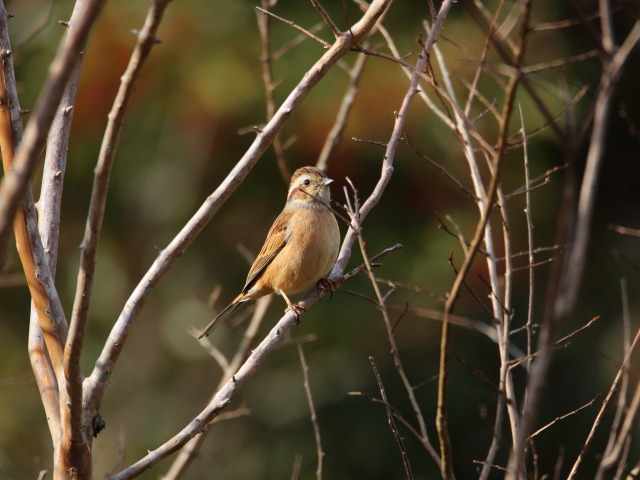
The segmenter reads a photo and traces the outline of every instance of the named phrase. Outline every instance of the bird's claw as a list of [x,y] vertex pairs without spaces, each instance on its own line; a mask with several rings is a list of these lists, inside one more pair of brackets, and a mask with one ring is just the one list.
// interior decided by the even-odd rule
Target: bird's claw
[[300,323],[301,315],[301,314],[306,311],[306,308],[301,306],[297,304],[292,304],[286,308],[284,312],[291,312],[295,315],[296,319],[295,323],[293,324],[297,325]]
[[328,278],[320,278],[317,283],[317,287],[319,287],[326,290],[330,292],[330,297],[331,299],[335,290],[336,284],[333,280],[332,280]]

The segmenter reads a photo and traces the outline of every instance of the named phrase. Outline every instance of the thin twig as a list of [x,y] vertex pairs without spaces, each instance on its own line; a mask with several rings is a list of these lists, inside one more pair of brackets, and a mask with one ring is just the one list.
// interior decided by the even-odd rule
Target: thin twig
[[395,423],[391,408],[387,398],[385,390],[373,356],[369,356],[369,360],[374,373],[386,412],[389,424],[395,439],[398,444],[407,478],[410,480],[413,478],[411,468],[402,437],[399,432]]
[[[353,192],[353,203],[345,186],[345,197],[350,218],[357,236],[361,254],[363,257],[366,267],[366,272],[369,277],[376,296],[376,304],[382,315],[386,329],[387,336],[391,349],[391,353],[396,370],[402,382],[417,420],[420,427],[420,435],[424,444],[434,460],[438,463],[440,460],[435,450],[431,445],[422,411],[415,395],[415,390],[411,383],[402,363],[399,350],[395,337],[392,323],[377,281],[373,272],[373,268],[367,252],[365,241],[361,233],[361,223],[360,208],[356,189],[348,178],[347,180]],[[411,475],[407,460],[405,467],[408,476]]]
[[[344,94],[333,125],[326,138],[316,163],[316,167],[322,170],[326,170],[329,161],[333,156],[339,145],[342,140],[347,121],[349,115],[357,94],[360,78],[363,72],[367,57],[364,55],[359,55],[356,59],[354,66],[349,71],[349,83],[347,89]],[[365,41],[365,45],[369,45],[371,41],[371,34]]]
[[[533,335],[533,316],[534,294],[535,290],[534,281],[534,272],[532,267],[535,263],[534,251],[533,226],[531,207],[529,165],[527,138],[524,121],[524,117],[521,104],[519,106],[520,120],[523,143],[523,155],[525,179],[525,216],[527,227],[527,237],[528,255],[529,275],[528,282],[529,286],[528,291],[526,328],[527,336],[527,355],[530,357],[532,353]],[[531,361],[527,361],[527,372],[529,372]],[[526,408],[526,400],[523,404],[523,408]],[[526,398],[526,389],[525,391],[525,400]]]
[[[276,111],[275,94],[276,84],[273,77],[273,59],[271,53],[270,20],[270,16],[257,14],[258,25],[260,34],[261,44],[261,53],[262,77],[265,90],[266,115],[268,120],[272,118]],[[288,185],[291,174],[287,166],[284,154],[284,150],[279,133],[273,138],[273,145],[279,169],[284,180]],[[262,0],[262,12],[269,11],[270,4],[270,0]]]
[[317,457],[318,464],[316,471],[316,479],[321,480],[323,476],[323,462],[325,453],[322,447],[320,428],[317,417],[310,386],[308,374],[308,368],[301,344],[297,346],[303,373],[304,382],[304,386],[310,411],[311,421],[313,426],[316,445]]
[[[598,469],[597,478],[602,478],[607,471],[611,468],[617,460],[622,467],[625,456],[620,446],[620,439],[624,438],[625,443],[631,440],[631,436],[623,437],[620,427],[621,422],[625,415],[629,415],[630,408],[627,402],[627,396],[629,384],[629,373],[628,369],[624,371],[621,381],[615,415],[610,428],[609,438]],[[620,281],[621,293],[621,301],[623,316],[623,326],[624,330],[623,349],[626,357],[630,349],[630,322],[628,296],[626,279],[622,278]]]
[[455,185],[467,196],[475,201],[478,201],[478,197],[466,187],[458,180],[452,175],[442,166],[417,149],[410,140],[409,136],[406,133],[403,138],[409,147],[419,156],[425,160],[437,169],[443,176],[449,180]]
[[575,478],[583,460],[589,448],[597,430],[601,423],[602,419],[613,396],[616,392],[621,381],[625,375],[629,365],[630,359],[636,347],[640,340],[640,329],[638,329],[629,349],[620,366],[609,390],[592,425],[591,429],[579,454],[575,461],[569,474],[566,480],[571,480]]
[[320,4],[318,0],[311,0],[311,3],[313,6],[319,13],[333,34],[335,38],[341,37],[342,33],[335,24],[328,13]]
[[640,229],[631,228],[617,225],[609,225],[609,229],[615,232],[620,234],[625,235],[636,237],[640,237]]
[[550,427],[559,421],[560,421],[579,412],[584,409],[592,405],[599,398],[600,394],[598,394],[590,401],[574,410],[556,418],[539,429],[530,435],[529,439],[531,439]]
[[331,48],[331,44],[318,37],[311,32],[296,24],[295,22],[287,20],[277,15],[272,12],[268,11],[256,6],[255,8],[259,11],[266,15],[270,16],[300,31],[307,36],[312,39],[321,44],[326,48]]

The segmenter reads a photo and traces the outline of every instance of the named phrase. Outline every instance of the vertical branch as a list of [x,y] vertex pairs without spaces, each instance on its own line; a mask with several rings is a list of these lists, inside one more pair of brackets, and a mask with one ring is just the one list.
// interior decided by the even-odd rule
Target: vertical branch
[[301,344],[297,346],[304,378],[304,386],[310,410],[311,421],[313,426],[317,450],[317,455],[318,463],[316,473],[316,479],[321,480],[323,476],[323,461],[325,454],[322,447],[321,437],[319,424],[317,420],[316,412],[311,391],[308,374],[308,368]]
[[363,71],[367,56],[365,55],[359,55],[356,59],[354,66],[349,71],[349,84],[341,102],[334,124],[326,138],[315,166],[322,170],[326,170],[329,161],[337,149],[342,139],[344,131],[346,127],[347,120],[358,91],[359,81]]
[[392,411],[386,395],[386,392],[376,365],[373,356],[370,356],[369,358],[381,395],[382,401],[384,405],[388,420],[390,426],[400,450],[406,475],[408,480],[413,478],[411,469],[404,445],[404,443],[395,423]]
[[[531,186],[529,170],[527,135],[524,123],[524,118],[522,108],[519,104],[520,121],[523,144],[524,167],[525,177],[525,215],[527,227],[528,256],[529,274],[529,281],[528,302],[526,326],[527,338],[527,370],[529,372],[532,360],[533,326],[534,285],[534,267],[535,259],[533,251],[534,246],[533,231],[533,226],[531,208]],[[527,405],[525,401],[523,408]]]
[[[270,120],[274,115],[276,111],[275,90],[277,86],[273,78],[273,60],[271,50],[270,25],[270,19],[268,13],[256,12],[261,42],[261,55],[262,75],[265,91],[267,120]],[[276,134],[273,140],[273,145],[279,169],[285,182],[288,183],[291,175],[284,156],[284,149],[280,135]],[[265,12],[269,12],[272,5],[272,0],[261,0],[262,8]]]
[[[550,301],[548,319],[539,335],[539,354],[532,367],[527,386],[528,398],[528,408],[523,412],[520,440],[517,444],[516,457],[509,461],[521,461],[524,457],[526,439],[533,429],[534,418],[550,362],[555,332],[559,324],[571,311],[575,302],[585,266],[585,262],[598,173],[604,151],[606,136],[606,130],[614,87],[621,73],[622,69],[632,50],[640,40],[640,20],[638,20],[620,48],[612,55],[605,59],[598,92],[595,102],[594,122],[587,157],[587,163],[580,191],[576,224],[572,247],[566,256],[559,274],[558,287]],[[604,1],[600,3],[604,10],[608,9],[608,3]],[[606,11],[600,15],[609,15]],[[575,463],[579,464],[580,457]]]
[[[48,257],[51,274],[55,278],[60,230],[60,211],[62,199],[63,183],[66,165],[68,146],[79,80],[86,43],[86,38],[80,53],[73,64],[72,71],[55,114],[47,139],[40,198],[38,202],[38,223],[43,245]],[[76,2],[68,26],[67,37],[71,36],[73,31],[77,30],[78,18],[82,12],[83,2]]]
[[81,13],[78,17],[78,27],[67,38],[64,47],[60,49],[50,68],[50,76],[44,87],[35,109],[31,114],[20,148],[16,153],[12,167],[11,174],[6,174],[0,185],[0,252],[5,252],[8,243],[9,229],[18,207],[19,203],[27,190],[29,182],[46,139],[47,133],[52,122],[68,80],[72,73],[74,65],[85,43],[91,29],[103,5],[106,0],[78,0],[82,5]]
[[609,390],[591,427],[590,431],[580,452],[574,463],[566,480],[571,480],[575,479],[582,462],[595,436],[597,430],[601,423],[608,406],[617,390],[629,367],[631,357],[637,346],[640,341],[640,329],[638,329],[630,346],[628,351],[623,360],[620,366]]
[[[563,317],[571,311],[575,302],[585,266],[585,259],[589,242],[592,215],[596,194],[597,181],[606,143],[606,134],[614,90],[628,56],[640,39],[640,20],[638,20],[622,45],[614,54],[612,49],[606,51],[598,92],[595,102],[593,125],[587,157],[585,170],[579,196],[576,224],[573,246],[566,258],[565,265],[565,272],[560,283],[560,288],[554,307],[558,317]],[[601,0],[601,17],[603,21],[603,45],[613,47],[613,40],[611,31],[607,20],[610,16],[608,0]]]
[[[26,195],[12,220],[20,258],[30,291],[38,316],[29,335],[29,349],[30,359],[47,418],[54,445],[57,445],[60,427],[58,379],[62,362],[63,344],[67,331],[66,323],[37,228],[35,210],[30,187],[26,185]],[[7,23],[8,17],[4,4],[0,1],[0,48],[2,52],[2,67],[0,71],[0,144],[5,175],[5,179],[11,175],[16,148],[22,137],[21,115],[16,88]],[[0,195],[3,206],[7,206],[5,198]],[[0,253],[5,248],[0,245]]]
[[483,237],[498,188],[503,156],[506,148],[510,119],[517,87],[521,77],[519,68],[524,58],[530,8],[530,1],[526,0],[520,5],[523,10],[522,26],[514,62],[515,73],[511,76],[506,89],[503,109],[500,117],[499,134],[497,146],[493,154],[491,169],[492,175],[486,195],[486,201],[467,255],[459,271],[445,304],[441,340],[440,365],[438,393],[438,407],[436,421],[441,443],[443,465],[441,471],[445,479],[453,478],[453,474],[450,456],[450,447],[446,419],[446,410],[447,396],[446,392],[448,376],[449,322],[452,311],[465,278],[470,269]]
[[[138,36],[138,40],[125,71],[121,78],[121,83],[108,118],[108,122],[103,139],[96,168],[84,237],[81,246],[81,256],[71,324],[71,332],[67,348],[69,373],[76,381],[80,381],[79,363],[88,316],[95,270],[97,246],[103,220],[111,170],[131,96],[137,79],[153,45],[157,43],[156,33],[166,8],[171,0],[154,0],[148,11],[143,27]],[[85,398],[84,405],[89,422],[97,412],[98,406]],[[79,400],[80,391],[76,391],[74,400]]]
[[[620,430],[620,424],[625,414],[630,415],[633,407],[627,406],[627,395],[629,380],[629,369],[625,368],[621,379],[615,415],[610,430],[610,435],[597,472],[597,478],[602,478],[611,467],[618,461],[621,468],[624,463],[624,455],[622,455],[622,446],[627,447],[631,437],[628,431],[625,433]],[[620,280],[624,335],[623,346],[625,357],[629,354],[630,346],[630,325],[628,296],[626,278]],[[625,448],[625,454],[629,450]]]
[[[88,408],[87,418],[83,418],[82,379],[80,360],[84,339],[95,270],[97,243],[100,233],[110,172],[127,108],[128,102],[133,90],[133,85],[152,46],[156,42],[155,33],[169,0],[155,0],[151,6],[137,44],[126,71],[122,77],[121,84],[109,118],[96,169],[91,201],[85,234],[81,247],[81,257],[77,288],[72,317],[64,354],[64,386],[61,390],[61,412],[63,427],[62,449],[59,468],[66,472],[72,467],[80,478],[91,477],[91,437],[93,433],[93,419],[95,412]],[[71,21],[70,38],[76,27]]]

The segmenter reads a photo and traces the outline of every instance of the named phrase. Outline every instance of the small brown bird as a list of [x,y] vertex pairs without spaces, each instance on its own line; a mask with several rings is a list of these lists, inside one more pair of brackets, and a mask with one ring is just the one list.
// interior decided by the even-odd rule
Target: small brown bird
[[217,316],[207,326],[197,339],[207,336],[217,325],[226,319],[245,302],[276,292],[284,298],[288,306],[285,311],[293,311],[298,317],[304,308],[291,302],[287,295],[303,292],[330,270],[336,259],[339,251],[340,235],[336,218],[329,205],[330,199],[329,185],[333,180],[328,178],[322,171],[314,167],[304,167],[295,171],[291,179],[286,203],[283,211],[277,218],[269,231],[264,244],[250,270],[244,287],[239,295]]

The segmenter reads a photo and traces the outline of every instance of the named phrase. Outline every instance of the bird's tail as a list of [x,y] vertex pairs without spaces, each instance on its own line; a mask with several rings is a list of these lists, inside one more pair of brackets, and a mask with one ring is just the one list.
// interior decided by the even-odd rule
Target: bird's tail
[[243,304],[246,303],[241,299],[236,299],[230,304],[213,319],[206,327],[198,337],[198,340],[208,336],[217,326],[217,325],[225,320]]

